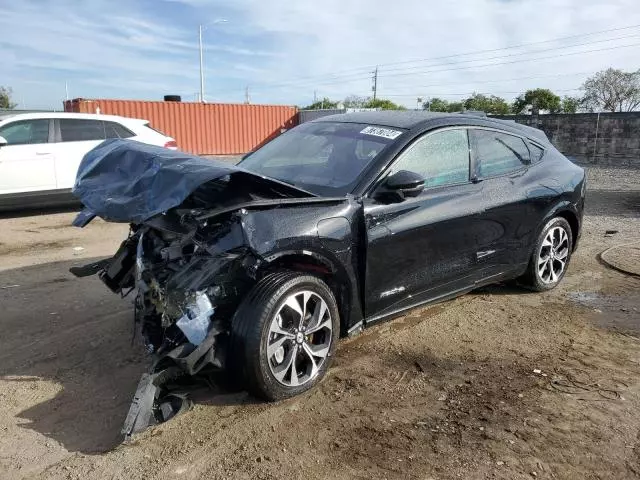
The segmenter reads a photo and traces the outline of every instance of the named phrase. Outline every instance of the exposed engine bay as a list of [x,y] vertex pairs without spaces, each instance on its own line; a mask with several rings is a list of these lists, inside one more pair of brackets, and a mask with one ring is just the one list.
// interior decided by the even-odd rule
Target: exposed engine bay
[[[141,225],[132,225],[130,235],[121,245],[114,257],[97,265],[89,266],[89,270],[98,269],[99,278],[115,293],[125,296],[132,293],[134,297],[134,334],[140,332],[146,352],[153,357],[150,373],[142,378],[123,432],[125,438],[145,428],[147,424],[165,421],[188,407],[188,398],[171,393],[167,387],[168,382],[187,376],[215,374],[224,370],[226,338],[229,331],[229,322],[242,296],[255,280],[257,258],[247,248],[243,248],[238,216],[233,216],[220,223],[208,224],[209,229],[221,233],[207,240],[214,242],[219,235],[238,246],[230,251],[220,250],[198,238],[197,229],[173,223],[170,214]],[[82,275],[86,272],[75,269],[74,274]]]

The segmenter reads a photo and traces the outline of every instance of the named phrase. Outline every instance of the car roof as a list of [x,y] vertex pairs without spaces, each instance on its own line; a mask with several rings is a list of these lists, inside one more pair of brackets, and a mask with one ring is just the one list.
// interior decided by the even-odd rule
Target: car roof
[[67,118],[74,119],[109,120],[123,123],[130,122],[148,122],[148,120],[131,118],[114,115],[93,114],[85,113],[59,112],[34,112],[32,113],[11,113],[0,116],[0,122],[8,119],[15,120],[52,119],[50,118],[59,119]]
[[478,114],[481,112],[467,113],[452,113],[421,111],[390,110],[388,111],[376,111],[358,112],[330,115],[313,120],[311,122],[328,122],[359,123],[406,129],[412,129],[416,127],[425,126],[437,120],[439,124],[449,121],[454,124],[464,119],[482,126],[493,125],[498,128],[518,131],[523,135],[542,142],[549,143],[545,133],[538,129],[520,124],[510,120],[505,120],[488,117]]
[[357,112],[331,115],[322,117],[312,121],[315,122],[338,122],[371,124],[383,126],[410,129],[426,121],[447,117],[452,115],[446,113],[422,111],[404,111],[400,110],[396,111],[390,110],[388,111],[377,111]]

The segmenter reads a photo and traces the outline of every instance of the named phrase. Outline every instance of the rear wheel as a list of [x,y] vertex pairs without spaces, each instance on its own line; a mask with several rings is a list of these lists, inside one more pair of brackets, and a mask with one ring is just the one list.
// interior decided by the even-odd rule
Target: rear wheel
[[257,283],[238,309],[232,322],[232,331],[229,354],[230,372],[238,377],[252,394],[267,400],[279,400],[299,394],[311,388],[322,379],[330,364],[339,333],[339,316],[336,301],[329,287],[320,279],[314,276],[292,272],[286,272],[269,275]]
[[536,291],[544,291],[554,288],[561,280],[566,272],[570,259],[573,246],[573,241],[571,229],[569,224],[563,217],[556,217],[547,223],[539,236],[526,273],[521,280],[526,286]]

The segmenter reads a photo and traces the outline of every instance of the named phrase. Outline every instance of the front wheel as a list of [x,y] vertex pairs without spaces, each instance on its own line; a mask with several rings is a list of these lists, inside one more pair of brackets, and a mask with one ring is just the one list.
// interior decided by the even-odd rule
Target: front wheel
[[555,217],[547,223],[538,237],[527,271],[521,279],[522,283],[531,289],[537,291],[543,291],[551,289],[558,285],[565,274],[570,260],[573,246],[573,241],[571,229],[569,224],[563,217]]
[[330,364],[338,337],[340,321],[336,301],[329,287],[320,279],[315,276],[293,272],[270,274],[257,283],[239,307],[233,319],[230,346],[228,356],[231,375],[237,375],[247,389],[256,396],[272,401],[288,398],[308,390],[321,380]]

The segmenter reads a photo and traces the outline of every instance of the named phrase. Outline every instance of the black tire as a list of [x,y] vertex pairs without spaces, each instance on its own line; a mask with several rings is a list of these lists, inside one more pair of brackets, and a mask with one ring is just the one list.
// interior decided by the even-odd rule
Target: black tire
[[[231,331],[227,361],[227,369],[234,383],[243,385],[251,394],[268,401],[277,401],[297,395],[310,389],[322,379],[330,365],[339,335],[340,320],[337,306],[333,293],[323,281],[315,276],[296,272],[285,271],[267,275],[254,286],[237,310],[232,320]],[[297,291],[310,291],[316,294],[325,302],[331,317],[331,329],[328,353],[314,376],[301,385],[287,386],[278,381],[272,372],[267,355],[267,344],[269,340],[271,323],[273,319],[288,298]]]
[[[573,247],[573,240],[571,228],[567,220],[561,217],[555,217],[548,222],[544,227],[538,237],[526,272],[518,281],[531,290],[540,292],[555,288],[560,282],[564,276],[569,265]],[[567,248],[568,250],[564,267],[554,280],[545,280],[541,275],[537,266],[543,248],[545,248],[543,243],[551,230],[559,227],[566,232],[567,240]]]

